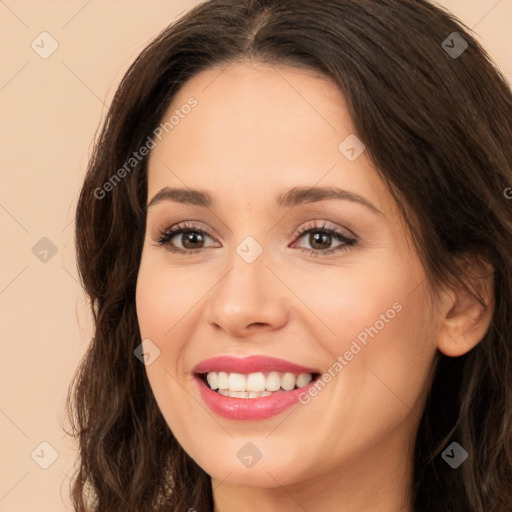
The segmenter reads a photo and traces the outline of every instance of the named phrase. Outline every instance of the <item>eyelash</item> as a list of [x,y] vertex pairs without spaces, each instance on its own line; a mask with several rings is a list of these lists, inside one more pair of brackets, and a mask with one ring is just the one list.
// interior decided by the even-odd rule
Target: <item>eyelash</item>
[[[321,227],[313,223],[306,226],[294,234],[295,239],[311,232],[322,232],[332,235],[339,241],[345,243],[335,248],[324,251],[299,247],[302,251],[309,251],[310,255],[317,257],[322,257],[335,252],[347,250],[357,245],[357,240],[349,237],[343,232],[335,228],[327,227],[325,222]],[[211,238],[209,234],[193,225],[185,224],[179,224],[172,228],[166,230],[159,233],[157,237],[153,239],[158,246],[167,246],[166,249],[173,252],[191,256],[195,253],[197,254],[202,249],[209,249],[207,248],[202,248],[194,250],[188,249],[183,249],[174,247],[170,244],[170,240],[179,234],[190,232],[200,233]]]

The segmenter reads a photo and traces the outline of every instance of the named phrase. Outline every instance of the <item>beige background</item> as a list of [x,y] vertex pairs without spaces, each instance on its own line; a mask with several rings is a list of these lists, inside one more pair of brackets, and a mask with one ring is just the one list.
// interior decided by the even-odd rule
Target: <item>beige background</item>
[[[78,283],[73,242],[74,211],[95,131],[104,115],[121,77],[144,46],[162,29],[183,12],[199,3],[195,0],[113,1],[84,0],[39,2],[0,0],[0,33],[2,52],[0,75],[1,141],[1,160],[0,215],[2,254],[0,269],[0,320],[2,351],[0,374],[0,512],[14,512],[71,510],[68,486],[75,455],[72,441],[66,437],[60,425],[65,424],[64,403],[68,385],[92,335],[92,325],[84,295]],[[441,3],[476,31],[476,36],[512,83],[512,0],[445,0]],[[37,37],[46,30],[58,43],[58,49],[45,60],[30,46],[39,44],[38,52],[51,47],[48,36]],[[48,248],[42,237],[48,238],[55,247],[56,254],[40,252]],[[49,443],[59,457],[46,469],[39,466],[51,463],[52,450],[42,442]]]

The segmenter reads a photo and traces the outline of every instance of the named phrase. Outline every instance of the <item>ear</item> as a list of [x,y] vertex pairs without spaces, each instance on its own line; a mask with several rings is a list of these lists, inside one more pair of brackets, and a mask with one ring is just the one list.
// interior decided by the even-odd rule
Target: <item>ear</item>
[[[451,289],[445,295],[443,307],[444,316],[441,320],[441,324],[438,334],[438,349],[447,356],[458,357],[470,351],[481,341],[489,329],[495,308],[494,285],[494,268],[490,263],[475,255],[469,256],[465,255],[457,258],[461,260],[465,278],[464,280],[468,289],[459,282],[456,290]],[[477,294],[477,298],[469,291],[474,290]],[[477,299],[479,293],[484,305]]]

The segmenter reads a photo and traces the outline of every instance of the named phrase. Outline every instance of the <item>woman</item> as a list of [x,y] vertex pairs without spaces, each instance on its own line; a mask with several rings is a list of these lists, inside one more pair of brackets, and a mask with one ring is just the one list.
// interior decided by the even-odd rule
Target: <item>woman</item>
[[79,270],[94,312],[95,334],[69,395],[69,410],[79,441],[79,465],[72,491],[76,511],[201,511],[262,510],[511,512],[512,508],[512,221],[510,194],[512,183],[512,97],[510,87],[477,42],[454,17],[425,1],[397,0],[210,0],[196,7],[164,31],[137,57],[118,89],[89,166],[77,208],[76,237]]

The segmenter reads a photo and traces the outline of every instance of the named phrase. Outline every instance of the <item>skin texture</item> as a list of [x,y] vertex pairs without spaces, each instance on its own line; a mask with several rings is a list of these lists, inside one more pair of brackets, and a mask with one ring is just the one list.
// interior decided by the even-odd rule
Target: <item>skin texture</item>
[[[146,234],[137,284],[137,310],[142,339],[150,339],[162,352],[146,369],[152,390],[170,429],[188,454],[212,477],[216,512],[279,510],[394,512],[412,510],[407,504],[414,439],[430,383],[431,371],[437,349],[455,357],[468,351],[486,334],[493,307],[483,314],[477,302],[464,292],[444,291],[436,308],[422,267],[391,196],[373,168],[366,151],[351,162],[337,149],[341,141],[355,132],[342,93],[329,81],[304,70],[244,62],[205,71],[186,83],[168,109],[165,120],[192,96],[199,102],[153,149],[148,167],[148,202],[162,187],[183,187],[207,191],[217,203],[210,208],[162,200],[148,209]],[[202,401],[190,371],[203,359],[221,355],[267,355],[327,371],[350,347],[359,334],[377,322],[397,302],[402,308],[307,405],[299,404],[270,419],[254,421],[227,420],[213,414]],[[332,199],[278,209],[275,196],[296,187],[334,186],[356,193],[370,201],[382,214],[354,202]],[[175,235],[171,242],[178,248],[197,247],[193,256],[174,253],[155,243],[163,231],[184,221],[208,233],[203,242],[187,245],[184,234]],[[293,236],[298,230],[313,224],[337,228],[358,240],[355,245],[322,257],[322,251],[342,245],[335,237],[315,247],[310,235]],[[236,253],[236,247],[249,235],[264,249],[261,255],[250,265]],[[247,469],[236,454],[249,441],[263,454],[255,465]]]

